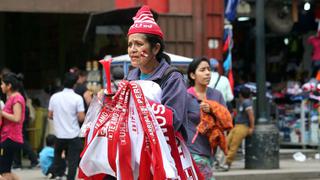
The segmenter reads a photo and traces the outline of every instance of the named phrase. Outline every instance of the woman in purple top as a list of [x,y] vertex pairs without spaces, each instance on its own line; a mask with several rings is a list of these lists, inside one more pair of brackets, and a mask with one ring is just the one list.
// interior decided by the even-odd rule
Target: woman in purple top
[[15,174],[11,173],[11,168],[13,160],[14,153],[19,150],[23,142],[22,128],[25,115],[25,99],[18,91],[21,87],[22,84],[16,75],[12,73],[7,73],[9,74],[4,75],[1,83],[1,89],[3,93],[7,95],[7,100],[4,107],[0,112],[2,119],[2,123],[0,137],[0,180],[5,179],[12,179],[14,180],[19,178]]
[[[128,53],[131,60],[131,65],[136,68],[129,72],[128,76],[125,78],[128,80],[149,80],[157,82],[157,81],[162,79],[166,70],[170,67],[170,57],[163,52],[164,50],[163,35],[161,30],[154,20],[151,12],[148,6],[143,6],[137,13],[134,18],[134,23],[130,28],[128,32]],[[173,112],[173,124],[175,129],[183,132],[184,135],[183,121],[186,120],[186,100],[187,96],[186,87],[181,73],[177,72],[172,72],[165,81],[161,83],[162,94],[161,101],[162,104],[170,108]]]
[[213,156],[208,138],[208,137],[199,133],[194,142],[192,144],[192,140],[196,133],[196,128],[200,121],[200,108],[205,112],[210,112],[210,105],[201,101],[205,99],[212,100],[216,101],[225,106],[225,102],[221,93],[214,89],[207,87],[210,81],[211,75],[210,68],[210,64],[208,59],[203,57],[204,58],[195,59],[191,62],[188,68],[188,77],[190,88],[188,89],[187,106],[188,121],[184,123],[188,137],[187,141],[187,145],[197,165],[205,178],[210,180],[214,179],[213,174],[212,176],[211,157]]

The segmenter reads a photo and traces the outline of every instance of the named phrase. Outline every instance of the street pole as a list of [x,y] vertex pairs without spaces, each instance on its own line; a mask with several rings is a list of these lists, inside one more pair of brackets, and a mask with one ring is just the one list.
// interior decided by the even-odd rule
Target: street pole
[[266,80],[266,71],[265,67],[266,62],[265,57],[265,35],[264,10],[265,0],[256,0],[256,71],[257,91],[257,95],[255,117],[255,127],[254,132],[251,136],[246,139],[245,164],[245,169],[274,169],[279,168],[279,134],[277,129],[273,123],[272,125],[267,109],[269,104],[266,97],[266,88],[265,84]]
[[6,15],[4,13],[0,15],[0,39],[3,39],[0,42],[0,71],[4,66],[5,68],[5,46],[6,48],[5,43],[5,17]]

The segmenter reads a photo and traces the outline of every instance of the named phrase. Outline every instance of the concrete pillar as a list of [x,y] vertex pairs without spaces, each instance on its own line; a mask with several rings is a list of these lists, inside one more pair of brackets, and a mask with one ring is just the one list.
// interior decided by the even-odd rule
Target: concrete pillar
[[249,137],[247,139],[246,143],[245,164],[245,168],[250,169],[275,169],[279,168],[279,135],[278,130],[275,126],[275,124],[272,124],[268,113],[268,107],[269,103],[266,97],[266,85],[265,87],[266,77],[265,39],[264,4],[264,0],[257,0],[256,3],[256,64],[257,98],[256,105],[257,105],[255,113],[256,117],[254,133]]

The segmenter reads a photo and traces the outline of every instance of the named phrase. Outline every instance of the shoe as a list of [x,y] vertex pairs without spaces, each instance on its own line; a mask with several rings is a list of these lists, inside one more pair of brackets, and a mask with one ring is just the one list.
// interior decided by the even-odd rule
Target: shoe
[[13,164],[12,169],[17,170],[21,170],[22,169],[22,165],[14,165]]
[[221,166],[219,160],[218,162],[217,160],[213,162],[213,168],[216,170],[218,170],[220,167]]
[[31,166],[30,164],[29,169],[31,169],[35,168],[40,167],[39,161],[34,161],[36,162],[31,162]]
[[46,176],[46,179],[55,179],[55,177],[52,173],[48,173]]
[[220,165],[220,169],[223,171],[229,171],[230,167],[230,165],[226,164],[225,164],[221,166]]

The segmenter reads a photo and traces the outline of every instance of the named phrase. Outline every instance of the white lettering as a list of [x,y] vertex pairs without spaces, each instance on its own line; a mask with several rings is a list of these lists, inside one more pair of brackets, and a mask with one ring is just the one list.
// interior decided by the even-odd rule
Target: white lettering
[[161,116],[156,116],[156,119],[158,123],[160,126],[160,127],[165,126],[167,122],[166,121],[165,117]]
[[152,104],[152,108],[155,114],[161,114],[161,115],[165,113],[165,106],[163,105]]

